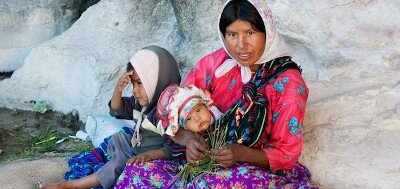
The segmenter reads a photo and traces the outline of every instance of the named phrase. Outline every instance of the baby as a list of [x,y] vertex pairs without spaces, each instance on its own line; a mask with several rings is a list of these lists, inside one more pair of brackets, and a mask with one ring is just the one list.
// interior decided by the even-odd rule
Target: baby
[[161,95],[157,107],[157,113],[160,120],[161,120],[166,134],[170,136],[174,136],[180,127],[196,133],[201,133],[207,130],[214,121],[220,118],[222,114],[216,107],[212,105],[212,101],[208,92],[199,89],[193,85],[183,87],[175,84],[172,84],[165,89]]

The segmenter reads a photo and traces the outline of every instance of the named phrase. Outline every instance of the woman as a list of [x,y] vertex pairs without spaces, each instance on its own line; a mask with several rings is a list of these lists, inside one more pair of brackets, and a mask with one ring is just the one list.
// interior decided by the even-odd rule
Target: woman
[[[281,69],[287,62],[291,62],[289,50],[276,31],[271,11],[264,0],[232,0],[225,4],[219,19],[219,29],[221,41],[224,47],[204,57],[189,74],[185,80],[185,84],[193,84],[198,87],[209,91],[216,107],[225,112],[240,98],[242,89],[245,83],[252,80],[257,86],[259,91],[267,100],[266,104],[268,108],[264,128],[261,135],[257,135],[255,144],[250,147],[236,143],[226,146],[214,155],[215,160],[226,167],[213,174],[205,174],[194,180],[185,187],[190,188],[288,188],[314,188],[310,183],[310,174],[305,167],[297,163],[302,147],[302,124],[304,119],[305,107],[308,96],[308,89],[298,69]],[[132,186],[136,188],[149,188],[154,187],[165,188],[178,187],[180,182],[171,183],[176,173],[176,166],[171,162],[158,160],[148,163],[143,166],[127,166],[118,181],[116,187],[126,188]],[[186,158],[189,163],[194,163],[206,157],[203,152],[209,148],[205,140],[197,140],[193,133],[179,129],[173,140],[182,145],[186,146]],[[249,133],[253,135],[258,133]]]

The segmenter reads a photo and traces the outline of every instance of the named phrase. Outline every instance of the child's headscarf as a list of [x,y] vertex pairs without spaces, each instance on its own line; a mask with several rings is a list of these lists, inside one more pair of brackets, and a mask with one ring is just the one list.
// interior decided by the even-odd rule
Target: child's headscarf
[[172,136],[174,136],[177,131],[180,127],[184,127],[187,115],[193,107],[200,103],[204,103],[206,106],[211,107],[212,101],[209,94],[198,88],[193,85],[182,87],[178,85],[171,85],[165,89],[161,95],[157,107],[157,112],[158,116],[161,120],[166,134]]
[[150,111],[157,105],[157,101],[162,91],[168,86],[173,83],[180,83],[181,79],[179,72],[178,66],[173,56],[165,49],[155,45],[151,45],[144,48],[136,52],[130,60],[130,62],[138,75],[144,87],[150,102],[146,109],[145,113]]
[[140,145],[140,126],[142,123],[142,113],[146,115],[148,113],[154,110],[156,107],[158,99],[162,91],[169,85],[173,83],[180,83],[181,79],[177,63],[173,56],[165,49],[154,45],[150,45],[136,52],[130,60],[130,62],[138,75],[142,83],[147,95],[149,99],[149,103],[146,108],[144,106],[141,112],[133,112],[133,117],[137,120],[134,129],[135,131],[133,139],[132,144]]
[[[266,1],[267,0],[248,0],[257,10],[261,17],[264,23],[265,29],[266,41],[263,55],[254,64],[262,64],[279,57],[287,56],[291,56],[290,50],[285,43],[283,38],[277,33],[275,23],[272,16],[272,13]],[[247,66],[241,66],[238,61],[233,59],[228,59],[216,69],[215,74],[216,78],[221,77],[228,72],[237,65],[241,68],[241,78],[243,83],[247,83],[251,78],[251,69]],[[218,31],[221,43],[226,51],[230,57],[233,57],[229,53],[224,42],[224,37],[220,30],[218,25]],[[219,20],[221,19],[221,15],[225,7],[231,0],[228,0],[223,6],[220,11]]]

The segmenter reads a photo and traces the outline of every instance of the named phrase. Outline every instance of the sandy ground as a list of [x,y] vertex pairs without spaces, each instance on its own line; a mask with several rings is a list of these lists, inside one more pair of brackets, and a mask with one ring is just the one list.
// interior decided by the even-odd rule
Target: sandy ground
[[51,158],[45,158],[37,160],[32,161],[24,160],[19,160],[0,164],[0,184],[1,188],[14,189],[23,189],[38,188],[40,182],[58,182],[63,180],[63,176],[67,169],[67,162],[65,157],[53,157]]

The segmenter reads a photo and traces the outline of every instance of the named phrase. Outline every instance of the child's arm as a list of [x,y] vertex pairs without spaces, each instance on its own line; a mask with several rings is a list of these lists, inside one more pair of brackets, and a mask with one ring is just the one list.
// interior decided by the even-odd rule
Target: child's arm
[[116,110],[121,109],[123,104],[122,97],[122,92],[127,85],[131,82],[131,76],[133,75],[133,71],[131,71],[124,74],[120,77],[118,82],[116,86],[115,87],[112,98],[110,103],[110,107]]
[[162,149],[156,149],[158,150],[153,150],[142,153],[136,156],[132,157],[127,161],[127,165],[138,165],[136,164],[141,163],[143,164],[151,160],[162,159],[168,158]]
[[126,119],[131,120],[133,119],[132,114],[135,104],[135,100],[133,96],[129,97],[122,97],[122,92],[127,85],[131,82],[130,79],[133,73],[133,71],[131,71],[124,74],[120,77],[118,82],[114,90],[113,95],[111,99],[108,104],[110,111],[109,110],[110,115],[118,119]]

